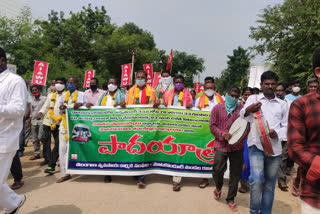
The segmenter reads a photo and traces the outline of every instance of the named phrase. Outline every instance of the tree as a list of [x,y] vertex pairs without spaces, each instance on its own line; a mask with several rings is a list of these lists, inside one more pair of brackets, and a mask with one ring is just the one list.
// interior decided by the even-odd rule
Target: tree
[[256,52],[258,54],[267,55],[267,59],[272,62],[274,71],[278,73],[282,81],[290,81],[296,79],[305,80],[314,75],[311,71],[311,58],[313,50],[320,45],[320,31],[318,26],[320,22],[320,1],[307,0],[303,1],[299,0],[286,0],[283,4],[265,8],[259,18],[256,27],[251,27],[251,32],[250,37],[258,43],[252,47]]
[[[184,75],[185,79],[185,85],[188,87],[192,87],[193,89],[193,78],[204,71],[205,67],[204,66],[204,60],[203,58],[199,58],[195,55],[190,55],[185,52],[174,51],[173,53],[172,66],[172,74],[173,76],[180,73],[180,74]],[[166,67],[166,62],[165,65]]]
[[247,86],[248,80],[248,73],[250,65],[250,61],[251,57],[248,51],[239,46],[238,48],[233,50],[233,55],[231,56],[227,55],[228,59],[227,63],[228,67],[221,73],[221,77],[216,79],[217,89],[221,92],[225,92],[228,88],[229,86],[234,85],[241,87],[243,87]]
[[[81,11],[76,13],[70,12],[69,18],[62,12],[51,11],[47,20],[33,20],[32,15],[29,8],[24,8],[17,19],[11,19],[4,17],[0,17],[0,45],[7,51],[9,62],[17,65],[18,69],[18,73],[26,79],[30,80],[33,72],[34,60],[39,60],[49,62],[48,81],[58,76],[68,77],[71,75],[77,75],[81,81],[84,77],[84,71],[90,69],[94,69],[97,77],[101,83],[111,76],[121,77],[121,64],[131,63],[131,51],[133,47],[136,51],[134,69],[135,71],[143,69],[143,64],[149,63],[153,63],[154,67],[154,71],[160,71],[165,67],[168,57],[163,50],[158,50],[152,34],[140,28],[133,23],[126,23],[121,26],[117,26],[111,23],[111,17],[107,13],[104,7],[93,9],[90,4],[86,7],[83,7]],[[174,74],[179,72],[185,75],[188,85],[192,85],[192,77],[204,69],[202,58],[198,58],[194,55],[189,55],[184,52],[176,52],[173,59],[174,67]]]

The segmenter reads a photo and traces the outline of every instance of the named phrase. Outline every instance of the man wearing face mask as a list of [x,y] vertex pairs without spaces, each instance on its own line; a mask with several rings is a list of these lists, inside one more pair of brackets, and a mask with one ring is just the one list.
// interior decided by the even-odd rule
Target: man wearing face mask
[[214,199],[219,200],[221,196],[221,192],[223,185],[223,180],[224,174],[227,168],[227,164],[228,158],[230,163],[230,176],[228,188],[228,192],[226,200],[229,207],[232,211],[237,212],[237,206],[234,200],[237,194],[238,184],[241,176],[243,161],[243,154],[244,142],[238,143],[232,146],[228,143],[232,136],[229,130],[232,124],[239,116],[240,111],[243,106],[238,102],[240,95],[240,89],[235,86],[230,87],[226,96],[225,103],[222,103],[215,106],[211,112],[210,119],[210,128],[211,132],[215,137],[215,142],[214,146],[215,150],[215,154],[212,174],[215,182],[216,187],[214,190]]
[[90,103],[94,105],[96,105],[99,99],[104,92],[104,91],[98,88],[99,83],[98,79],[94,77],[90,81],[90,89],[89,89],[84,92],[88,103]]
[[[278,187],[283,191],[288,191],[287,180],[287,178],[286,173],[291,170],[287,165],[288,161],[290,161],[290,159],[288,155],[287,138],[287,137],[286,133],[284,133],[281,140],[282,149],[280,165],[278,173]],[[287,103],[288,107],[289,110],[290,108],[291,102],[289,99],[285,98],[285,87],[283,83],[278,83],[276,89],[276,95],[279,99],[283,100]]]
[[10,188],[6,182],[10,167],[19,147],[19,135],[21,131],[23,123],[23,118],[26,109],[27,91],[24,80],[19,76],[14,74],[7,69],[7,60],[5,51],[0,47],[0,208],[4,209],[5,213],[10,214],[18,213],[19,210],[23,205],[26,199],[26,195],[18,195]]
[[[121,108],[125,108],[126,106],[125,95],[120,89],[118,83],[118,79],[114,77],[111,77],[107,83],[108,83],[107,86],[108,90],[102,94],[97,103],[97,106],[103,106],[116,107],[120,106]],[[111,182],[112,181],[112,177],[107,175],[107,176],[104,177],[104,181],[107,183]],[[89,108],[93,105],[91,103],[87,103],[85,107]]]
[[68,108],[72,108],[76,110],[80,107],[84,105],[86,105],[87,101],[84,93],[76,89],[79,87],[79,81],[77,77],[76,76],[72,76],[68,79],[67,86],[68,91],[61,96],[60,101],[60,113],[62,116],[62,120],[59,127],[59,149],[60,171],[60,177],[57,181],[57,183],[60,183],[68,180],[72,178],[70,174],[66,174],[66,164],[68,145],[68,140],[67,125],[65,121],[65,112]]
[[[54,174],[55,170],[56,163],[59,156],[59,123],[54,122],[53,118],[59,116],[60,99],[64,93],[65,89],[66,79],[63,77],[59,77],[55,79],[55,84],[56,92],[51,93],[48,95],[45,103],[39,112],[37,118],[39,120],[43,119],[43,125],[44,135],[43,142],[47,149],[48,163],[44,162],[40,164],[42,165],[48,164],[48,168],[43,172],[50,174]],[[51,150],[51,134],[54,139],[54,146],[53,150]],[[49,112],[50,108],[52,112]]]
[[[180,106],[189,109],[193,107],[192,102],[192,98],[190,93],[184,86],[184,77],[181,75],[178,75],[173,78],[174,83],[174,88],[170,90],[166,91],[163,97],[164,104],[167,106]],[[180,184],[181,184],[182,177],[178,176],[173,176],[173,191],[180,191],[181,188]]]
[[224,102],[223,101],[222,97],[217,93],[214,90],[214,83],[209,82],[204,85],[204,94],[201,95],[196,101],[195,106],[201,109],[207,109],[211,110],[217,105],[220,103]]
[[302,96],[299,94],[300,90],[301,90],[299,81],[297,81],[299,80],[295,81],[292,87],[292,91],[291,94],[286,95],[285,97],[291,101],[292,102],[296,99]]
[[[102,94],[97,103],[97,106],[111,106],[116,107],[121,106],[119,107],[125,108],[126,104],[125,95],[120,89],[118,83],[118,79],[114,77],[111,77],[108,82],[108,90]],[[86,106],[89,108],[89,102]]]
[[[147,78],[147,74],[144,70],[140,70],[136,72],[136,81],[135,79],[136,84],[132,87],[129,90],[126,97],[126,104],[129,105],[144,105],[153,104],[153,108],[157,108],[160,104],[159,100],[156,99],[156,93],[155,89],[148,85],[146,85]],[[137,184],[139,188],[143,188],[146,186],[145,181],[145,176],[137,176]]]
[[174,87],[172,82],[171,77],[169,70],[165,70],[161,72],[161,76],[160,83],[157,85],[155,89],[157,94],[157,97],[160,101],[161,104],[163,101],[163,96],[166,91],[170,90]]
[[[200,109],[207,109],[211,111],[214,107],[223,101],[222,97],[217,93],[214,90],[214,83],[210,82],[212,81],[207,81],[204,86],[204,93],[198,98],[197,99],[194,106]],[[204,188],[209,185],[209,180],[207,179],[203,179],[201,183],[199,185],[200,188]]]
[[[275,94],[278,78],[277,74],[271,71],[266,71],[261,76],[261,83],[260,83],[262,91],[259,95],[251,95],[246,102],[245,106],[240,112],[240,116],[248,121],[250,124],[251,129],[248,137],[248,141],[250,168],[250,175],[249,179],[250,187],[250,213],[254,214],[258,213],[271,214],[274,198],[274,191],[280,164],[280,159],[282,150],[281,139],[287,131],[288,113],[288,106],[286,102],[276,97]],[[259,133],[266,130],[269,136],[273,154],[268,155],[264,153],[263,143],[261,140]],[[268,125],[267,129],[262,126],[258,126],[257,116],[253,113],[259,111],[263,113],[264,119]]]
[[[40,141],[43,143],[43,120],[38,120],[37,117],[39,111],[42,107],[46,101],[46,97],[40,94],[41,86],[37,85],[32,85],[31,88],[32,97],[31,104],[32,108],[31,119],[31,126],[32,140],[34,147],[34,156],[33,156],[29,159],[32,160],[40,159],[40,155],[41,149]],[[47,151],[46,145],[44,144],[42,145],[44,146],[43,151],[43,156],[45,160],[43,161],[48,162]]]
[[138,105],[142,104],[144,105],[153,104],[155,108],[156,107],[160,104],[157,102],[156,93],[155,89],[150,86],[146,84],[147,79],[147,75],[145,71],[140,70],[136,72],[136,81],[135,79],[136,84],[132,87],[129,90],[127,94],[126,100],[126,104],[129,105]]

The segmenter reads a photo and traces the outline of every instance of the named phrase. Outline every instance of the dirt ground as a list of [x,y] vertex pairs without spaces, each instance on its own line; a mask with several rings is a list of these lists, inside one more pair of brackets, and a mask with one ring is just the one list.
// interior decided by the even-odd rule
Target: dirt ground
[[[22,159],[24,179],[25,185],[16,192],[20,194],[26,194],[27,198],[26,202],[19,213],[28,214],[99,214],[103,213],[114,214],[130,213],[149,214],[162,214],[166,213],[184,214],[199,213],[203,214],[222,213],[232,213],[227,206],[225,200],[227,192],[227,179],[225,183],[220,201],[216,201],[213,197],[213,183],[211,178],[209,187],[201,190],[198,186],[201,179],[189,178],[183,178],[182,183],[182,188],[180,192],[172,192],[171,177],[160,175],[150,175],[146,177],[147,187],[144,189],[138,189],[133,178],[129,177],[114,176],[112,183],[103,183],[103,176],[83,176],[73,175],[73,179],[60,184],[55,183],[59,173],[48,177],[43,171],[47,166],[38,166],[42,160],[30,161],[29,159],[32,154],[33,149],[30,142]],[[276,188],[273,213],[278,214],[296,214],[300,213],[300,199],[291,195],[290,191],[284,192]],[[244,194],[238,193],[236,200],[239,209],[239,213],[249,213],[249,193]],[[8,180],[8,185],[13,183],[11,175]],[[292,177],[289,177],[289,184],[291,187]]]

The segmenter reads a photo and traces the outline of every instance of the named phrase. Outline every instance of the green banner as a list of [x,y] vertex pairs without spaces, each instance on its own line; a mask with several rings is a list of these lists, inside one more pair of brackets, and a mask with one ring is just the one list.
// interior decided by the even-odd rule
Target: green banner
[[214,142],[214,138],[209,129],[209,118],[210,112],[197,110],[188,110],[180,108],[161,108],[155,109],[148,107],[129,106],[125,109],[119,108],[97,107],[90,109],[78,109],[80,110],[69,109],[67,114],[68,124],[69,142],[67,168],[68,173],[79,174],[118,175],[140,175],[153,173],[189,177],[211,177],[214,152],[213,146]]

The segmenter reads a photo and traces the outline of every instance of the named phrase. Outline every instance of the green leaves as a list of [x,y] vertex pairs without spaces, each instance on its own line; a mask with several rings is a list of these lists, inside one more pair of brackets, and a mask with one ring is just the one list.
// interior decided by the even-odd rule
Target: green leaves
[[251,28],[251,32],[250,37],[258,43],[252,47],[256,52],[256,54],[268,54],[268,59],[273,65],[274,71],[278,73],[281,81],[291,81],[298,78],[302,81],[306,81],[306,78],[312,76],[311,61],[311,56],[314,49],[320,45],[320,33],[319,29],[320,17],[320,2],[312,0],[287,0],[281,5],[277,5],[273,7],[267,7],[259,17],[261,18],[257,21],[257,26]]
[[233,55],[231,56],[227,56],[228,58],[227,65],[229,66],[221,73],[221,77],[217,78],[216,79],[217,90],[220,92],[226,92],[228,88],[232,85],[243,87],[247,86],[248,80],[248,72],[250,65],[250,61],[251,57],[248,51],[239,46],[238,48],[233,50]]
[[[121,65],[132,62],[131,48],[136,48],[134,71],[143,69],[143,64],[148,63],[153,63],[155,72],[160,72],[166,65],[168,57],[163,50],[158,50],[155,43],[153,36],[150,32],[143,30],[133,23],[126,23],[121,26],[117,26],[111,23],[111,17],[107,15],[106,8],[92,8],[90,4],[86,7],[83,7],[81,11],[76,13],[70,12],[69,18],[62,12],[51,11],[47,20],[33,20],[29,8],[24,8],[17,19],[9,19],[5,17],[0,17],[0,45],[4,47],[9,57],[9,62],[17,65],[18,73],[27,79],[31,79],[35,59],[49,62],[48,81],[62,75],[67,78],[71,75],[77,75],[81,81],[84,77],[84,71],[90,69],[96,70],[96,77],[99,78],[101,83],[105,82],[111,75],[121,78]],[[182,52],[176,52],[173,61],[174,69],[175,73],[179,72],[185,75],[189,86],[192,86],[192,82],[193,76],[204,70],[204,59]]]

